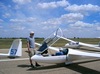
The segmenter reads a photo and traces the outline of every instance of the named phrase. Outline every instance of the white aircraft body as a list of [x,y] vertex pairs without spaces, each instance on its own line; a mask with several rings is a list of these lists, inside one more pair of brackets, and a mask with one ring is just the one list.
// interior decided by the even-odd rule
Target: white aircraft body
[[0,53],[0,56],[4,56],[13,57],[18,57],[22,56],[22,43],[21,39],[15,39],[12,44],[10,48],[8,53],[7,54],[3,53]]
[[[31,57],[33,58],[30,58],[34,61],[44,63],[55,63],[53,64],[62,63],[66,63],[67,64],[68,62],[68,64],[73,62],[71,61],[79,60],[79,57],[86,57],[84,56],[89,57],[96,57],[100,58],[100,54],[94,53],[90,53],[77,50],[72,49],[68,49],[69,52],[67,54],[61,55],[52,55],[44,56],[40,54],[37,54]],[[75,58],[74,57],[74,56],[79,56]],[[58,48],[57,52],[59,50]],[[73,56],[73,57],[70,56],[74,55]],[[57,48],[56,47],[56,49],[57,49]]]
[[[35,43],[41,47],[38,49],[36,54],[31,57],[32,60],[37,62],[46,63],[57,63],[55,64],[60,63],[66,63],[67,64],[72,63],[73,60],[78,60],[79,59],[78,56],[81,57],[86,57],[84,56],[88,57],[86,56],[91,57],[96,57],[100,58],[100,54],[98,53],[82,52],[84,51],[75,50],[70,48],[66,49],[61,49],[60,51],[60,49],[55,47],[51,47],[51,45],[55,43],[57,41],[62,37],[62,31],[59,36],[58,34],[58,31],[59,29],[55,32],[57,33],[52,34],[55,36],[51,37],[51,36],[43,41],[42,44],[37,43]],[[42,54],[45,50],[53,50],[57,52],[53,55],[51,54],[45,56]],[[78,57],[75,57],[76,56]]]
[[74,48],[83,49],[87,49],[91,50],[100,51],[100,44],[97,45],[89,44],[81,42],[74,41],[64,37],[59,37],[65,40],[69,41],[69,43],[68,43],[63,47],[70,48]]

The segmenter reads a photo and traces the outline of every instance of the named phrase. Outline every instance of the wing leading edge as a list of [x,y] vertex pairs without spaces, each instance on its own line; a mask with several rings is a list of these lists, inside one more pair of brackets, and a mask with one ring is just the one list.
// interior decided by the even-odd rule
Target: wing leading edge
[[71,49],[69,49],[69,54],[74,55],[85,56],[92,57],[96,57],[100,58],[100,54],[95,52],[96,53],[85,52],[77,50]]

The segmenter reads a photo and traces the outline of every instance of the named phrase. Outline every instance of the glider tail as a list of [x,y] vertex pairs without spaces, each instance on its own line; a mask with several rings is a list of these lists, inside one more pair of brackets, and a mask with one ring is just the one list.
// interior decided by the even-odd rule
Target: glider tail
[[22,43],[21,39],[15,39],[12,44],[8,53],[9,55],[9,57],[18,57],[22,56]]

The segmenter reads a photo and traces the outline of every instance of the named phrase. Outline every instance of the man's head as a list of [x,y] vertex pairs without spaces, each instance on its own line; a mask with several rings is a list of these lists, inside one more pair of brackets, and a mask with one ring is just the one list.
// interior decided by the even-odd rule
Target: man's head
[[30,33],[30,36],[33,36],[34,34],[34,32],[32,30]]

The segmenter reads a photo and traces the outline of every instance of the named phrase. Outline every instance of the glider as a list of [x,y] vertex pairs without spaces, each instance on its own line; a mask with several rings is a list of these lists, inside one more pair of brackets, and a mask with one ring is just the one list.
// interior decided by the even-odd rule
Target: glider
[[[78,48],[78,49],[89,49],[90,50],[100,51],[100,43],[98,45],[93,45],[93,44],[87,44],[88,43],[78,42],[78,41],[73,41],[73,40],[64,37],[60,37],[60,38],[62,38],[62,39],[69,41],[69,43],[65,44],[65,46],[64,47],[66,47],[66,48],[76,48],[77,49]],[[58,36],[59,37],[59,36]]]
[[[34,61],[44,63],[56,63],[54,64],[60,63],[64,63],[68,64],[72,63],[73,60],[79,60],[79,58],[78,57],[74,57],[74,56],[85,57],[95,57],[100,58],[100,54],[99,53],[95,53],[85,52],[80,50],[76,50],[71,48],[61,48],[61,49],[54,47],[50,46],[52,45],[56,42],[61,38],[62,38],[62,33],[60,29],[57,30],[57,31],[52,34],[52,35],[45,39],[44,40],[42,43],[43,44],[35,43],[39,46],[40,46],[35,55],[34,55],[30,58]],[[47,50],[52,50],[56,51],[55,54],[43,55],[43,53]],[[58,30],[60,33],[60,35],[58,35]]]
[[7,54],[3,53],[0,53],[0,57],[3,56],[14,57],[18,57],[22,56],[22,43],[21,39],[16,39],[13,41],[8,53]]

